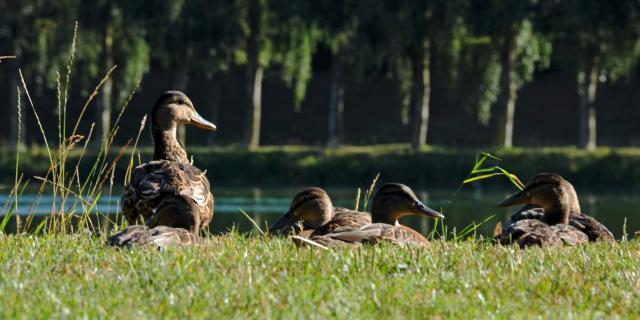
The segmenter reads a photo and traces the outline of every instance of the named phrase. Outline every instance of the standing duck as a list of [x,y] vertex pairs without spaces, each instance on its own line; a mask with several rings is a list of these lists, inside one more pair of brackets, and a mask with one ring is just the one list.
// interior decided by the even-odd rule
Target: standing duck
[[[195,166],[188,160],[186,152],[176,138],[177,125],[191,124],[203,129],[215,131],[216,126],[203,118],[197,113],[191,101],[184,93],[177,91],[168,91],[160,96],[154,106],[151,117],[151,128],[154,145],[154,160],[136,167],[121,199],[121,207],[127,221],[133,225],[143,218],[144,226],[132,226],[113,236],[108,243],[115,245],[120,245],[135,238],[134,244],[149,240],[155,243],[164,243],[156,237],[163,235],[175,239],[189,239],[188,244],[193,239],[182,230],[174,230],[170,228],[180,228],[194,234],[209,224],[213,215],[213,196],[210,191],[210,185],[205,173]],[[164,227],[157,230],[152,229],[160,226]]]
[[[334,224],[330,225],[332,220],[327,221],[326,216],[322,219],[318,219],[318,214],[311,214],[304,216],[302,220],[305,225],[310,221],[320,221],[326,223],[319,226],[332,225],[331,228],[315,228],[320,231],[309,234],[309,239],[326,246],[359,245],[366,243],[374,244],[385,241],[404,246],[421,246],[428,243],[427,239],[415,230],[399,224],[398,219],[407,215],[418,215],[436,218],[445,218],[442,214],[424,205],[407,185],[396,183],[388,183],[381,187],[376,193],[373,199],[371,214],[371,223],[367,223],[365,219],[359,220],[359,223],[347,224],[348,223],[337,224],[338,219],[333,219]],[[348,210],[342,214],[361,215],[369,215],[366,213]]]
[[270,232],[285,234],[298,234],[307,237],[314,235],[320,235],[332,232],[337,228],[347,226],[360,227],[371,223],[371,216],[367,213],[347,209],[333,206],[331,199],[324,189],[315,187],[311,187],[302,190],[295,195],[286,214],[281,218],[270,226]]
[[595,219],[581,212],[577,194],[573,186],[559,175],[554,173],[540,173],[530,179],[523,190],[499,203],[497,207],[505,207],[522,204],[526,205],[511,216],[510,220],[505,223],[504,230],[497,229],[493,236],[503,244],[515,242],[524,247],[533,245],[544,246],[562,244],[576,245],[592,241],[600,241],[615,242],[614,237],[608,229]]

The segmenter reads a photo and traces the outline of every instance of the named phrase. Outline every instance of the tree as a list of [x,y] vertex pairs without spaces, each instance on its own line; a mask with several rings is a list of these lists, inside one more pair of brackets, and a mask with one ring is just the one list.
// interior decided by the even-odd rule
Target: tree
[[344,124],[344,96],[345,92],[344,77],[344,68],[348,58],[348,54],[355,42],[354,38],[357,34],[359,19],[363,8],[357,5],[363,2],[353,1],[338,1],[325,0],[321,1],[314,1],[313,16],[314,21],[318,24],[320,31],[322,41],[328,46],[332,56],[331,65],[331,76],[330,95],[327,116],[327,146],[331,148],[336,148],[341,142],[343,136]]
[[244,144],[247,149],[256,150],[260,144],[260,132],[262,105],[262,83],[265,69],[271,64],[280,68],[279,77],[293,88],[295,106],[299,106],[304,98],[307,83],[311,76],[311,58],[315,49],[317,35],[315,27],[307,22],[309,6],[307,2],[280,0],[244,0],[245,14],[244,18],[245,32],[244,61],[246,68],[246,86],[247,104],[246,121],[244,135]]
[[495,0],[490,2],[479,0],[473,0],[467,15],[467,21],[477,37],[485,35],[490,38],[500,66],[499,81],[500,92],[497,99],[493,118],[497,126],[496,144],[506,147],[513,146],[514,117],[518,90],[526,83],[532,80],[537,65],[548,65],[551,49],[550,42],[542,35],[535,32],[533,23],[536,11],[534,6],[537,1],[530,0],[522,1]]
[[450,44],[458,34],[453,31],[460,19],[462,1],[413,1],[397,3],[389,1],[380,12],[380,21],[386,25],[386,36],[389,47],[386,51],[389,59],[394,68],[395,76],[399,79],[401,91],[410,114],[409,121],[411,129],[411,145],[414,150],[418,150],[427,144],[430,107],[432,71],[431,66],[434,56],[443,53],[447,55],[452,54]]
[[247,109],[244,138],[244,142],[247,149],[252,150],[257,149],[260,143],[260,132],[262,105],[261,99],[263,74],[265,59],[261,59],[261,53],[265,36],[264,33],[264,16],[267,9],[266,0],[248,0],[247,13],[247,17],[248,33],[246,39],[246,56],[247,60],[246,69],[246,83]]
[[[151,58],[173,73],[171,88],[182,91],[187,91],[190,81],[190,75],[194,69],[205,74],[207,78],[214,80],[214,94],[213,101],[219,101],[220,90],[218,89],[220,82],[213,78],[227,71],[229,67],[233,62],[235,51],[241,48],[242,29],[241,31],[238,3],[232,1],[220,3],[203,0],[174,0],[164,1],[155,6],[153,11],[147,10],[146,25],[148,42],[158,49],[151,52]],[[178,129],[179,140],[184,144],[186,139],[185,127],[181,125]],[[216,102],[208,105],[213,109],[217,108]]]
[[[80,56],[89,77],[104,76],[106,72],[115,65],[119,66],[118,72],[106,79],[101,91],[96,110],[96,135],[104,140],[108,137],[111,127],[111,115],[113,111],[113,105],[122,103],[130,93],[133,87],[142,77],[149,67],[149,55],[150,49],[144,37],[144,19],[145,7],[143,1],[131,0],[122,0],[114,1],[102,0],[98,1],[78,0],[79,13],[80,17],[81,39],[79,48]],[[94,140],[97,145],[101,145],[101,139]],[[113,83],[117,83],[115,89]]]
[[487,36],[475,37],[471,35],[463,23],[457,32],[459,40],[455,46],[457,51],[455,65],[452,65],[453,71],[453,76],[451,82],[453,92],[463,92],[466,94],[456,94],[453,98],[453,103],[461,106],[469,114],[473,115],[479,123],[485,126],[489,125],[491,118],[491,109],[497,100],[500,92],[500,81],[501,67],[496,54],[492,48],[491,39]]
[[[62,34],[71,34],[73,11],[69,12],[70,1],[57,1],[53,3],[46,1],[11,1],[7,2],[3,1],[0,5],[0,19],[4,22],[0,27],[0,46],[16,57],[6,61],[7,66],[9,85],[7,89],[9,96],[8,110],[10,119],[9,138],[9,143],[15,147],[22,148],[26,142],[24,129],[27,116],[25,107],[26,103],[22,103],[23,111],[20,120],[18,116],[17,104],[18,98],[18,87],[23,91],[19,78],[18,69],[20,67],[28,85],[35,84],[36,92],[41,92],[44,86],[54,82],[49,79],[63,62],[65,57],[62,52],[62,43],[67,44]],[[34,84],[28,81],[34,79]],[[15,144],[20,140],[20,145]]]
[[575,74],[579,99],[578,119],[579,123],[578,144],[580,148],[591,150],[595,149],[597,144],[597,131],[596,102],[598,82],[613,81],[626,74],[633,69],[640,57],[640,26],[637,22],[640,15],[640,1],[603,1],[591,0],[585,1],[569,0],[546,3],[552,12],[550,16],[551,28],[557,31],[557,41],[563,43],[560,47],[562,64]]

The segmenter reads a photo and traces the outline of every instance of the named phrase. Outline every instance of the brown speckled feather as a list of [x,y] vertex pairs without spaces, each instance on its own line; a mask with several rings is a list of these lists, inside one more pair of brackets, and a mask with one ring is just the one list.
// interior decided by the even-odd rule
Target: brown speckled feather
[[371,223],[371,216],[369,213],[352,210],[344,208],[334,208],[334,215],[328,223],[321,227],[315,230],[311,235],[322,235],[334,232],[335,229],[342,227],[353,227],[358,228],[366,225]]
[[594,218],[590,216],[583,213],[571,213],[569,220],[569,224],[587,235],[590,241],[598,241],[615,242],[615,239],[611,232],[601,223]]
[[576,245],[585,243],[589,241],[587,235],[570,225],[558,224],[550,226],[539,220],[535,219],[524,219],[506,224],[500,240],[501,244],[506,244],[514,242],[518,244],[522,248],[533,245],[538,246],[548,246],[564,244],[569,245]]
[[278,230],[277,234],[284,235],[296,235],[308,238],[313,235],[315,236],[322,235],[333,232],[336,228],[345,227],[354,227],[358,228],[371,223],[371,215],[366,212],[362,212],[339,207],[335,207],[333,210],[334,214],[330,221],[321,227],[314,229],[301,227],[301,223],[295,222]]
[[[597,241],[616,242],[611,232],[602,224],[592,217],[585,214],[572,212],[569,216],[569,225],[574,232],[581,233],[584,235],[575,235],[575,240],[578,241],[584,237],[585,235],[589,241]],[[500,238],[507,239],[509,235],[507,230],[513,229],[513,225],[518,223],[523,220],[536,220],[544,224],[541,220],[544,218],[544,209],[542,208],[530,205],[526,205],[512,215],[510,219],[506,222],[504,228],[506,233]],[[540,234],[538,237],[542,237]]]
[[210,191],[210,184],[205,174],[195,166],[174,161],[156,160],[139,166],[134,170],[131,180],[121,200],[122,210],[129,224],[135,224],[140,216],[151,227],[162,225],[185,228],[193,232],[208,225],[213,215],[213,196]]
[[132,225],[110,237],[107,241],[108,245],[116,247],[149,246],[164,247],[172,245],[189,245],[199,243],[199,238],[193,233],[181,228],[174,228],[163,226],[152,228],[145,225]]
[[332,233],[316,236],[312,236],[311,240],[315,241],[329,247],[334,246],[341,246],[345,244],[377,244],[383,242],[389,242],[401,246],[406,246],[413,247],[426,245],[428,241],[425,237],[418,232],[405,226],[399,225],[391,225],[383,223],[372,223],[359,228],[338,228]]

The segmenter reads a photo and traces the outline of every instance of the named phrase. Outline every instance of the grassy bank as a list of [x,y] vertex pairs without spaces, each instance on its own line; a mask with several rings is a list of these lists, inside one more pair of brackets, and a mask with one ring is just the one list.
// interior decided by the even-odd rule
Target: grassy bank
[[[370,147],[345,147],[334,151],[310,147],[265,147],[255,152],[249,152],[236,148],[209,148],[195,147],[189,149],[199,167],[206,169],[211,180],[215,185],[236,186],[301,185],[307,184],[351,187],[367,185],[379,171],[384,181],[402,181],[414,186],[423,187],[455,188],[468,174],[479,150],[453,149],[435,147],[412,153],[406,145],[383,145]],[[601,148],[591,153],[573,148],[515,148],[504,150],[487,150],[504,159],[500,164],[524,179],[538,172],[545,171],[558,172],[574,183],[580,190],[602,188],[640,190],[640,148]],[[49,165],[47,155],[42,149],[34,148],[21,154],[20,170],[28,176],[44,175]],[[11,184],[14,174],[15,151],[4,149],[0,153],[0,183]],[[95,153],[89,151],[80,164],[81,171],[86,173],[94,162]],[[126,161],[119,161],[115,179],[121,178],[126,170]],[[71,151],[67,164],[75,166],[80,153]],[[151,159],[151,149],[141,149],[141,159],[145,161]],[[483,182],[485,186],[509,187],[505,181],[491,183]],[[120,148],[112,147],[113,153],[108,159],[113,159]]]
[[291,318],[433,318],[439,316],[461,318],[526,318],[541,316],[547,318],[640,317],[640,243],[633,241],[614,245],[592,244],[577,248],[563,247],[521,250],[510,247],[496,247],[475,241],[455,242],[434,242],[427,248],[420,250],[398,250],[391,247],[368,247],[360,251],[335,251],[298,250],[286,239],[243,238],[235,234],[210,239],[200,247],[172,248],[163,252],[152,250],[116,250],[104,247],[102,240],[83,235],[7,236],[0,238],[0,296],[4,302],[0,308],[0,318],[97,317],[173,318],[182,317],[210,318],[218,316],[240,318],[286,317]]

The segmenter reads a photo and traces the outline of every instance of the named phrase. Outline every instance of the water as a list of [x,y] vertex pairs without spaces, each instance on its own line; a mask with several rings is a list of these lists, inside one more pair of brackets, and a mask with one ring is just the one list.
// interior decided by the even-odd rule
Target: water
[[[295,188],[239,189],[219,188],[215,190],[215,215],[210,227],[212,233],[217,234],[226,232],[233,228],[243,232],[251,231],[254,227],[240,211],[241,209],[248,213],[261,227],[278,219],[288,208],[291,198],[299,189]],[[435,191],[417,190],[417,194],[427,205],[444,213],[446,217],[445,221],[449,230],[460,230],[473,222],[477,223],[493,215],[491,220],[477,229],[478,234],[490,235],[496,222],[508,219],[514,209],[510,208],[500,209],[495,207],[496,203],[506,197],[509,192],[499,192],[461,191],[451,203],[452,191]],[[601,194],[585,193],[580,195],[581,206],[583,211],[593,216],[606,225],[617,238],[621,238],[626,218],[626,230],[631,235],[640,229],[640,217],[636,213],[636,208],[640,208],[640,196],[635,194]],[[33,212],[35,216],[43,217],[50,214],[53,200],[51,196],[44,196],[34,203],[35,197],[32,193],[20,197],[19,210],[21,217]],[[355,193],[353,189],[334,189],[330,188],[326,191],[331,195],[335,205],[353,209],[355,202]],[[97,210],[114,218],[119,206],[118,202],[120,198],[119,194],[111,196],[103,195],[97,205]],[[421,217],[405,217],[400,222],[425,234],[429,232],[433,226],[433,220]],[[81,212],[81,207],[78,201],[70,200],[65,206],[67,212]],[[7,227],[7,231],[15,230],[15,220],[12,220]],[[0,203],[6,203],[7,194],[0,194]],[[108,219],[99,217],[104,225]]]

